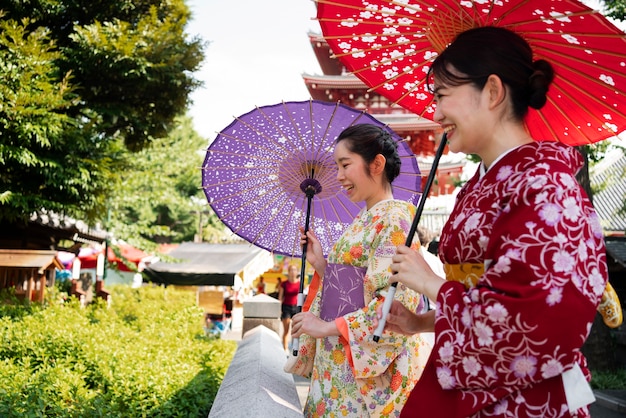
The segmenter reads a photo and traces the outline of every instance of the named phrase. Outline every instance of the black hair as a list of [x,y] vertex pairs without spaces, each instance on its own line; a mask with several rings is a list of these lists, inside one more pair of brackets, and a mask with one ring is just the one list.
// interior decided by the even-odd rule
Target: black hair
[[482,90],[490,75],[496,75],[509,87],[514,115],[520,121],[526,116],[529,107],[539,109],[545,105],[549,86],[554,78],[554,69],[550,63],[542,59],[534,61],[531,47],[521,36],[505,28],[487,26],[468,30],[459,34],[449,46],[435,59],[428,72],[428,80],[431,81],[434,75],[443,84],[453,86],[472,84]]
[[367,173],[370,176],[369,165],[379,153],[386,158],[385,171],[385,177],[390,184],[400,173],[401,162],[397,147],[397,143],[388,131],[378,126],[370,124],[359,124],[348,127],[337,136],[336,144],[345,140],[349,151],[361,156],[366,163]]

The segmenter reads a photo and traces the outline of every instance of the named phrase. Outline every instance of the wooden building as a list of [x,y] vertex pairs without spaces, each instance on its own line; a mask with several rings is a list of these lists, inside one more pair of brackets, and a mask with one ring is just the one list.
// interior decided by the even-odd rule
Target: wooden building
[[[107,232],[102,230],[95,230],[87,226],[84,222],[52,212],[43,210],[33,214],[27,221],[21,222],[17,221],[11,222],[5,220],[0,222],[0,290],[14,287],[16,297],[33,302],[43,302],[45,286],[54,286],[56,268],[63,271],[64,267],[57,255],[60,250],[77,253],[83,244],[103,244],[107,237]],[[76,290],[76,295],[80,298],[80,292]]]
[[15,288],[15,295],[20,299],[32,302],[44,302],[44,290],[46,286],[52,286],[54,283],[56,269],[63,269],[63,266],[57,257],[57,252],[53,250],[30,250],[0,249],[0,290],[11,288]]

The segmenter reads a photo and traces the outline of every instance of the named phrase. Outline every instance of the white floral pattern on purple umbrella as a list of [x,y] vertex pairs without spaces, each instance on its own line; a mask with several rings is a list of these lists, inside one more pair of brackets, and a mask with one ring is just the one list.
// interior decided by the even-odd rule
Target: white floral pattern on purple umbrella
[[[202,169],[202,186],[210,205],[218,216],[234,233],[257,246],[276,253],[294,257],[302,256],[298,228],[305,225],[307,216],[310,215],[310,229],[316,233],[325,254],[358,213],[362,206],[351,202],[336,179],[336,167],[333,156],[334,143],[338,135],[346,128],[355,124],[374,124],[388,130],[397,142],[402,163],[400,176],[393,182],[394,197],[416,204],[421,196],[421,177],[416,159],[407,143],[385,125],[370,115],[342,104],[309,100],[300,102],[286,102],[257,108],[237,118],[217,136],[208,149]],[[310,183],[312,178],[321,187],[311,200],[310,214],[307,208],[307,197],[303,191],[303,186]]]

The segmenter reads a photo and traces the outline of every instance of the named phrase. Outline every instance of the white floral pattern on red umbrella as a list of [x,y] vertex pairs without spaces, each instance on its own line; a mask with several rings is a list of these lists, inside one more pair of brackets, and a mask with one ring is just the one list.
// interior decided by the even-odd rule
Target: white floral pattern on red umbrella
[[375,91],[403,107],[427,118],[433,115],[432,96],[428,90],[425,77],[431,62],[460,32],[478,26],[496,26],[508,28],[522,35],[530,44],[535,54],[535,59],[545,59],[555,66],[556,78],[548,94],[548,103],[539,111],[531,109],[526,124],[536,140],[558,140],[570,145],[579,145],[596,142],[616,135],[626,130],[626,36],[599,13],[575,0],[532,1],[528,0],[346,0],[339,2],[332,0],[318,0],[318,18],[325,38],[336,55],[346,67]]

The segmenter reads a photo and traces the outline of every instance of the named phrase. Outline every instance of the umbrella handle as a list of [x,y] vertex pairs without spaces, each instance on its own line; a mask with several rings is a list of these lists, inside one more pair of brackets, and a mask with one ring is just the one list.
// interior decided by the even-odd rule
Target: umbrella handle
[[[304,231],[305,236],[309,229],[310,215],[312,200],[313,196],[321,191],[321,185],[317,181],[313,179],[314,175],[314,169],[312,169],[310,181],[305,180],[301,186],[302,190],[305,192],[307,199],[307,208]],[[304,281],[306,266],[306,258],[307,244],[306,240],[302,247],[300,281],[296,313],[300,313],[304,304]],[[297,337],[292,339],[292,355],[297,357],[299,349],[299,340]]]
[[379,342],[381,336],[383,331],[386,324],[386,320],[391,307],[392,302],[394,298],[397,287],[397,283],[393,283],[389,288],[383,304],[382,311],[382,316],[379,322],[378,326],[374,332],[373,338],[375,342]]
[[[418,226],[425,204],[426,199],[429,193],[436,174],[437,168],[447,142],[447,133],[444,133],[435,155],[431,169],[414,218],[405,243],[406,246],[410,246],[412,242]],[[373,335],[373,340],[378,343],[382,335],[395,293],[397,286],[397,282],[393,282],[390,286],[389,290],[382,307],[382,316],[376,329]],[[429,305],[428,298],[424,297],[427,308]]]
[[[296,357],[298,356],[299,346],[299,337],[298,339],[297,337],[292,339],[292,355]],[[301,312],[302,311],[302,307],[304,303],[304,295],[302,292],[298,294],[298,298],[297,313]],[[303,280],[302,278],[301,276],[301,280]]]

